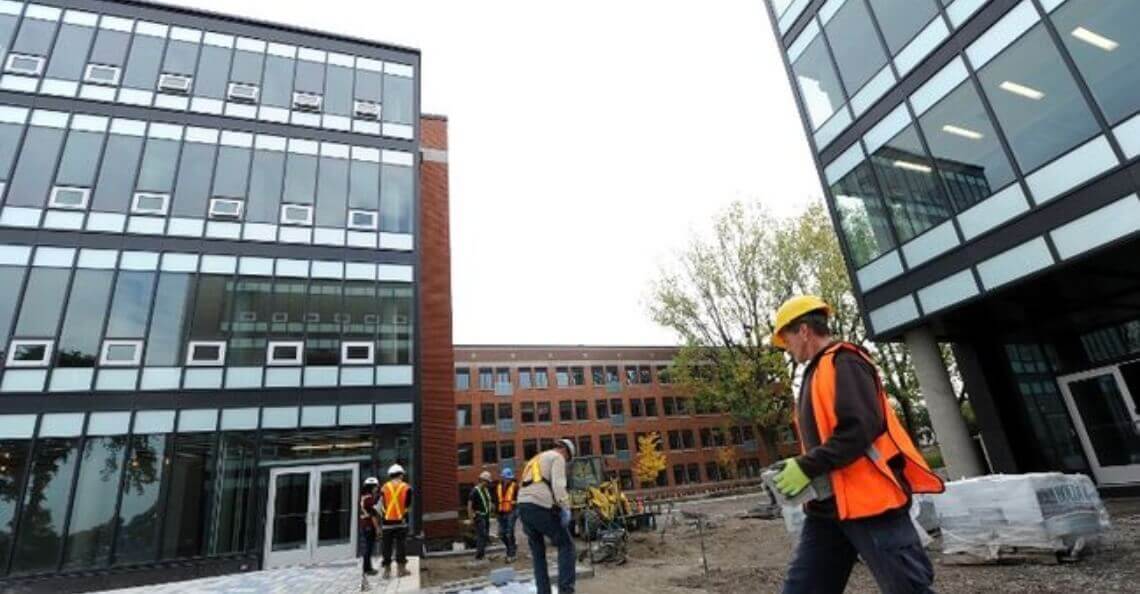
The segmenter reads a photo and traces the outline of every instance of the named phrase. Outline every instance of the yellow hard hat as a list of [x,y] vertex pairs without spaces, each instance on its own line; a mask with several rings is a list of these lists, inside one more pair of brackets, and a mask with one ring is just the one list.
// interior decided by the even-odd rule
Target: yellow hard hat
[[812,295],[801,295],[790,298],[781,305],[776,313],[775,327],[771,339],[772,345],[781,349],[786,348],[786,344],[780,335],[781,331],[796,319],[808,313],[821,310],[827,315],[831,315],[832,311],[831,307],[819,297]]

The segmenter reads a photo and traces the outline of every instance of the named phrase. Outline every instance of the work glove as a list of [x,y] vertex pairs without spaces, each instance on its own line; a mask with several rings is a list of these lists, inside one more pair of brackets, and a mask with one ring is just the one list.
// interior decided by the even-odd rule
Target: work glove
[[570,509],[566,508],[561,508],[560,513],[560,523],[563,528],[568,528],[571,522],[571,513]]
[[810,484],[810,478],[803,472],[795,458],[789,458],[783,461],[783,468],[775,477],[776,488],[784,495],[788,497],[792,497],[798,494]]

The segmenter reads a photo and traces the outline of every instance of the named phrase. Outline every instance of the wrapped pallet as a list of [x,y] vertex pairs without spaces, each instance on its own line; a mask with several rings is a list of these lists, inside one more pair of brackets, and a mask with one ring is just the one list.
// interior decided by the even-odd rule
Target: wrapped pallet
[[998,560],[1003,552],[1016,551],[1054,552],[1075,555],[1087,546],[1097,543],[1109,527],[1108,514],[1093,483],[1087,476],[1056,473],[1034,473],[1021,475],[994,475],[948,482],[945,493],[933,496],[943,539],[943,554],[966,553],[983,559]]

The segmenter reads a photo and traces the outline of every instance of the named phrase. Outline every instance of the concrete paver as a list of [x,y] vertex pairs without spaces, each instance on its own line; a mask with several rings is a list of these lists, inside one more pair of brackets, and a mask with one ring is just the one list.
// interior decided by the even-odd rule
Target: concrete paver
[[102,594],[292,594],[296,593],[315,594],[344,594],[352,592],[366,592],[372,594],[394,594],[398,592],[415,592],[420,590],[419,557],[408,557],[408,568],[413,574],[405,578],[381,579],[380,575],[369,577],[366,586],[361,581],[362,574],[361,565],[357,560],[316,565],[291,567],[132,588],[106,591]]

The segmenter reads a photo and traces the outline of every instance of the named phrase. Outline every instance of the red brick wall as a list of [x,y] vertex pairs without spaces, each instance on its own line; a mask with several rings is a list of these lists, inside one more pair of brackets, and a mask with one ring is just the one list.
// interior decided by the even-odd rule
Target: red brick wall
[[422,500],[425,536],[429,538],[451,537],[458,533],[458,525],[454,516],[456,485],[456,458],[450,267],[448,167],[446,161],[447,120],[425,115],[421,120],[421,143],[424,155],[421,164],[420,257],[421,393],[420,433],[422,456],[418,467],[422,473]]

